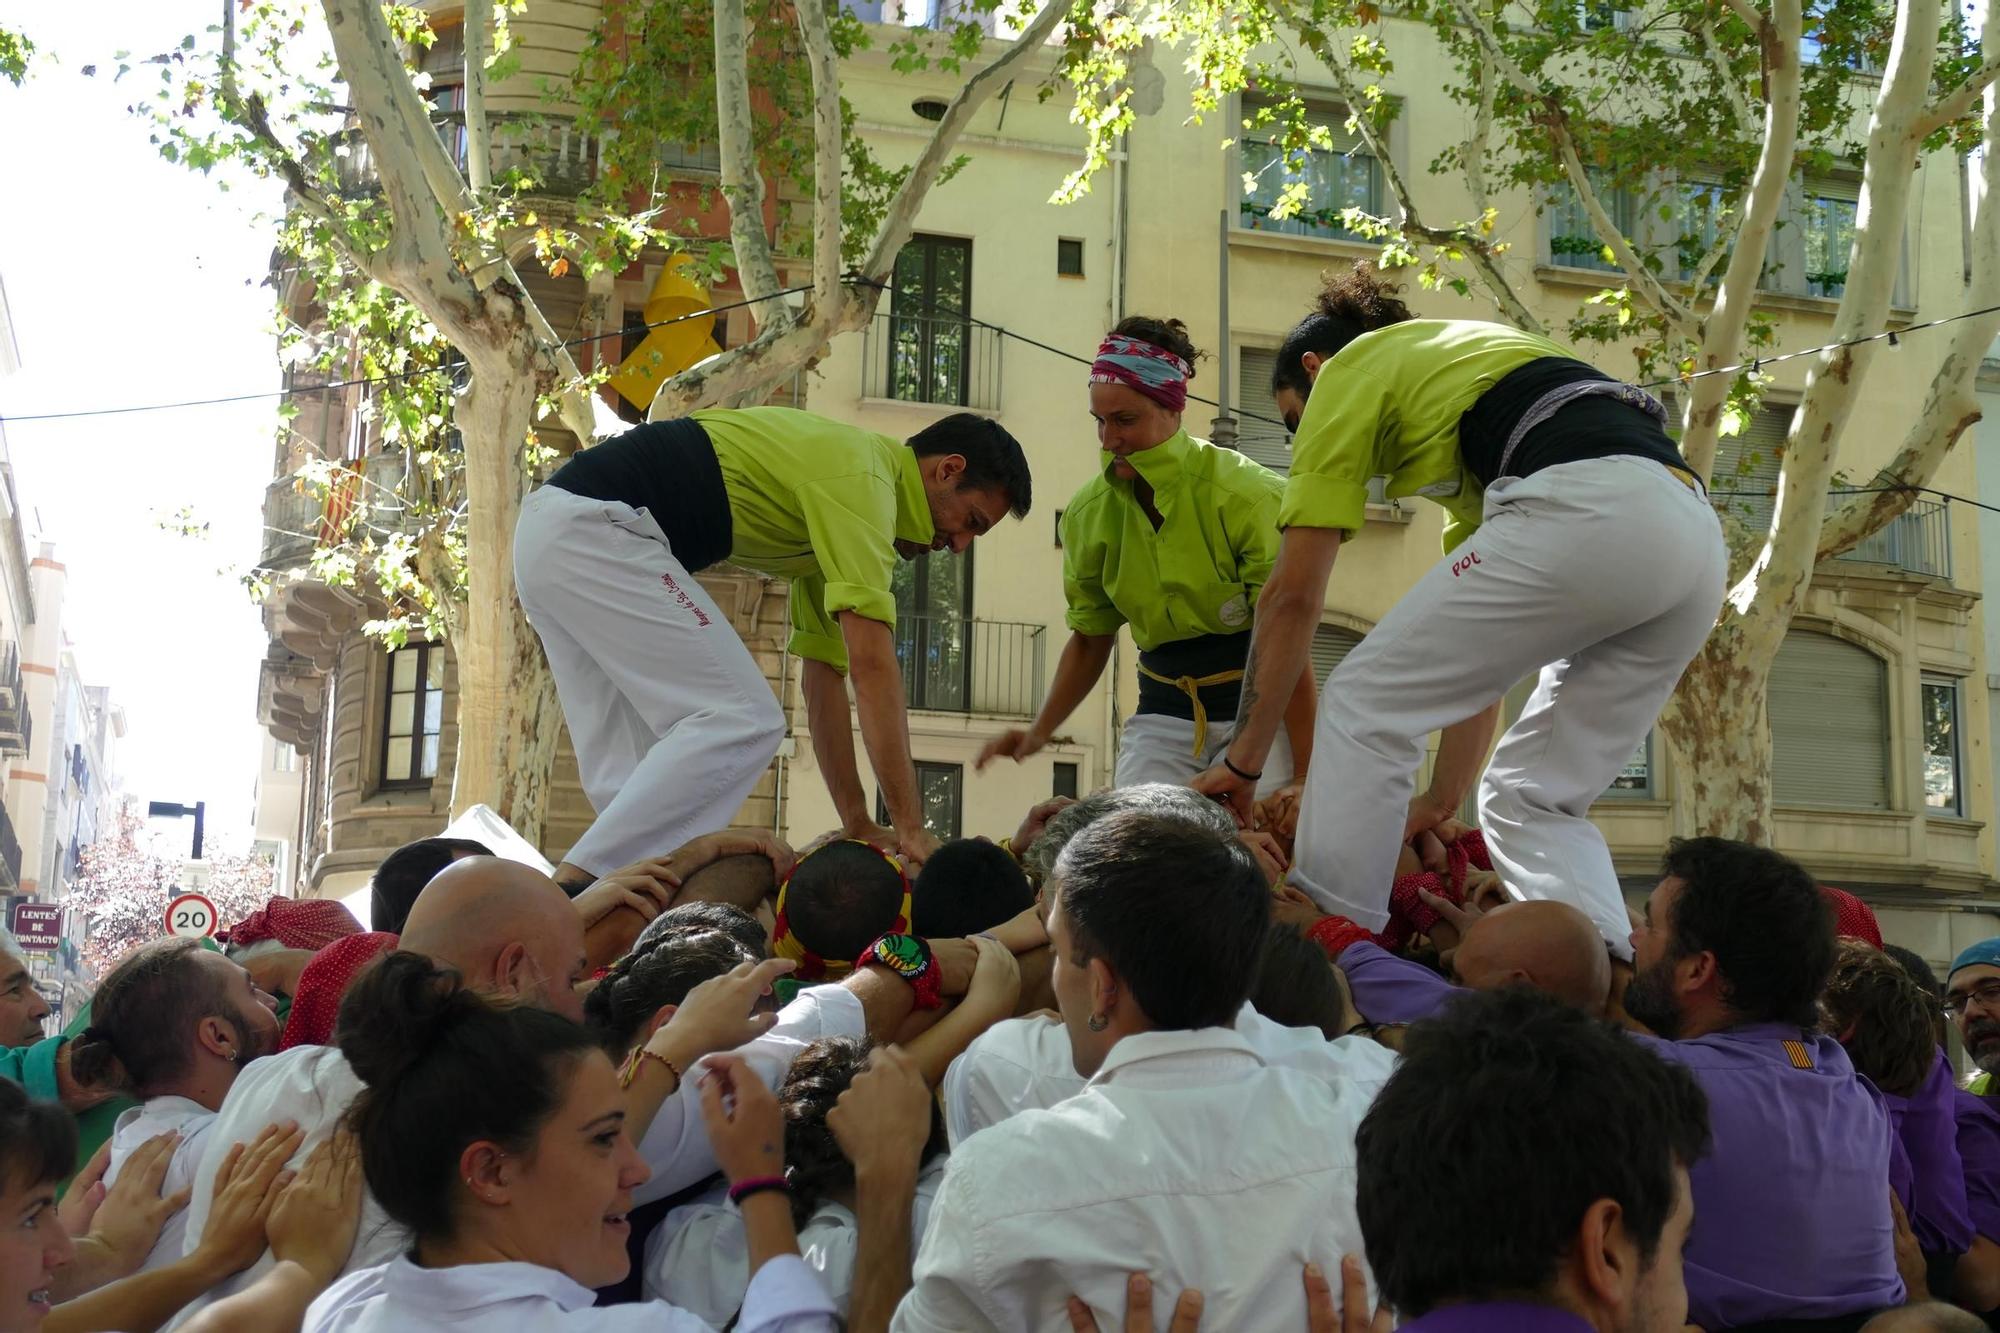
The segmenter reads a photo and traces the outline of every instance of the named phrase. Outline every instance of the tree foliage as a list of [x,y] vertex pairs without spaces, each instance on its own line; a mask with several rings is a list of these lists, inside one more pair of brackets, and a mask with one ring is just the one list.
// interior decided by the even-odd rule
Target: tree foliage
[[[82,953],[101,978],[132,948],[166,936],[164,917],[168,903],[183,890],[184,859],[162,851],[132,804],[119,806],[114,827],[82,851],[80,868],[63,902],[85,925]],[[263,906],[272,895],[275,873],[272,863],[261,857],[210,848],[203,864],[207,875],[199,891],[215,905],[221,924],[237,922]]]

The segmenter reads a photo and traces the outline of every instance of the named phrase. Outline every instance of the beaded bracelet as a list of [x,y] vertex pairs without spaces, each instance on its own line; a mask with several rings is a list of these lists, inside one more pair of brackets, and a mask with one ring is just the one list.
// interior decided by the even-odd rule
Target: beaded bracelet
[[649,1048],[642,1047],[633,1051],[620,1070],[619,1081],[621,1089],[628,1089],[635,1080],[644,1061],[650,1059],[662,1065],[674,1078],[674,1090],[678,1090],[684,1080],[684,1074],[671,1059]]

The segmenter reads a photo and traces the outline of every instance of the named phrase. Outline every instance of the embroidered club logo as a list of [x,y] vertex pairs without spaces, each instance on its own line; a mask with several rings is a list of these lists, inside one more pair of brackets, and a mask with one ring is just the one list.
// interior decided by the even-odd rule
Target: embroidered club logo
[[1241,593],[1225,601],[1218,610],[1217,615],[1222,624],[1234,628],[1248,624],[1250,620],[1250,610],[1246,599]]

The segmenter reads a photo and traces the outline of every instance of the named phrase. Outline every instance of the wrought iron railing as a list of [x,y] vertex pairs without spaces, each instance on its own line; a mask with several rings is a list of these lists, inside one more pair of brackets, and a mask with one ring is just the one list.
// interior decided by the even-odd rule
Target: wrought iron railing
[[[604,150],[604,136],[587,133],[568,118],[537,113],[497,112],[488,114],[491,136],[491,173],[496,181],[516,171],[528,176],[537,192],[555,195],[576,195],[595,182]],[[347,195],[373,194],[381,185],[366,136],[357,126],[334,135],[336,177],[340,191]],[[462,172],[466,168],[468,140],[463,112],[441,112],[432,115],[432,125]]]
[[1949,510],[1942,502],[1916,501],[1905,512],[1836,560],[1881,564],[1949,580],[1952,574]]
[[989,411],[1000,409],[1002,342],[998,331],[975,323],[962,314],[902,314],[880,311],[863,333],[861,396]]
[[896,646],[911,709],[1026,718],[1033,716],[1042,696],[1046,665],[1047,626],[1040,624],[946,617],[901,615],[896,622]]
[[10,642],[6,645],[4,657],[0,657],[0,755],[25,756],[30,752],[32,737],[32,714],[26,694],[18,645]]

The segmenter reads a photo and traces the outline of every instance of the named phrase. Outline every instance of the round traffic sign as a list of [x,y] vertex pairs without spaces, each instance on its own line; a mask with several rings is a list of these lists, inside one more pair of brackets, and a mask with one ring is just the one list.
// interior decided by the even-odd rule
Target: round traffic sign
[[203,938],[212,936],[218,928],[217,913],[213,903],[202,894],[189,892],[179,895],[168,904],[165,921],[168,935],[179,938]]

